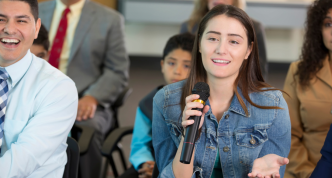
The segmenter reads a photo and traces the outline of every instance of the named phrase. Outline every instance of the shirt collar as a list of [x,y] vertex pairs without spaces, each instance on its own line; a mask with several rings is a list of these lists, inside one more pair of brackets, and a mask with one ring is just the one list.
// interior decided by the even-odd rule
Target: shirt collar
[[[238,87],[237,86],[237,90],[239,94],[244,102],[248,111],[248,116],[246,115],[245,111],[242,107],[238,99],[238,98],[235,93],[232,99],[231,104],[229,108],[229,110],[241,115],[246,116],[244,117],[250,117],[251,115],[251,104],[243,97],[241,89]],[[212,114],[212,112],[211,107],[210,107],[209,111],[205,114],[208,115]],[[209,100],[207,100],[206,105],[208,105],[210,106]]]
[[[85,0],[81,0],[76,3],[70,6],[69,5],[70,13],[74,15],[79,15],[81,12],[85,3]],[[60,11],[61,13],[66,9],[66,5],[65,4],[60,1],[62,0],[56,0],[56,10]]]
[[317,77],[321,79],[323,81],[328,85],[331,87],[332,87],[332,77],[330,69],[329,58],[329,56],[327,55],[323,62],[323,67],[318,71],[316,75],[317,75]]
[[9,77],[12,87],[14,87],[18,81],[22,78],[28,69],[31,63],[32,59],[32,54],[29,49],[27,53],[21,60],[7,67],[5,67],[5,69],[8,73]]

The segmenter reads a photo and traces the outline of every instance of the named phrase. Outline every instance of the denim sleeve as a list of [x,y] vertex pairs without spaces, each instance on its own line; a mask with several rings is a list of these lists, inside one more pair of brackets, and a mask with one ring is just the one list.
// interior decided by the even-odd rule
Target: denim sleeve
[[[164,89],[161,89],[155,96],[153,102],[153,109],[152,132],[152,142],[155,153],[156,164],[160,173],[158,177],[161,178],[175,178],[172,166],[178,147],[173,140],[170,134],[171,134],[165,121],[165,118],[163,114],[165,109],[164,104],[165,102]],[[196,176],[202,171],[199,167],[194,167],[192,178],[196,178]]]
[[137,108],[137,109],[134,128],[131,146],[130,161],[133,165],[136,170],[138,170],[139,165],[148,161],[154,161],[151,148],[152,144],[152,123],[150,119],[139,109],[141,108]]
[[[291,139],[291,129],[290,118],[287,104],[285,100],[280,93],[279,102],[279,107],[280,107],[284,109],[275,109],[275,117],[270,128],[267,130],[268,136],[268,141],[264,143],[264,145],[258,157],[262,157],[268,154],[275,154],[284,157],[288,157],[289,151],[290,151]],[[281,178],[284,177],[285,170],[286,166],[282,166],[279,171]]]
[[172,170],[172,162],[175,156],[177,150],[177,146],[175,144],[172,139],[164,118],[163,114],[164,96],[164,89],[160,89],[162,90],[158,91],[154,98],[153,103],[153,109],[152,132],[152,140],[153,146],[155,153],[155,157],[157,166],[160,173],[158,177],[169,177],[173,178],[175,177]]

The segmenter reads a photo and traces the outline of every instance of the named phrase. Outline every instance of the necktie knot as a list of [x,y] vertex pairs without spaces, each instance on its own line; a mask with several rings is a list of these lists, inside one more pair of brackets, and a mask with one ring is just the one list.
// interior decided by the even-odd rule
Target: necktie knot
[[65,7],[67,8],[63,11],[63,15],[65,18],[70,11],[70,8],[69,7]]
[[4,69],[0,69],[0,79],[5,80],[7,80],[9,77],[8,72]]

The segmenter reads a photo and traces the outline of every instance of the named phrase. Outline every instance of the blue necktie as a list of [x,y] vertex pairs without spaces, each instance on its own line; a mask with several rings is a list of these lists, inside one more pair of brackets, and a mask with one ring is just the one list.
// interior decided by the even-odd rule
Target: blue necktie
[[9,76],[5,69],[1,68],[0,71],[0,154],[1,152],[1,148],[3,140],[4,134],[4,125],[6,109],[7,102],[8,96],[8,85],[6,80],[10,77]]

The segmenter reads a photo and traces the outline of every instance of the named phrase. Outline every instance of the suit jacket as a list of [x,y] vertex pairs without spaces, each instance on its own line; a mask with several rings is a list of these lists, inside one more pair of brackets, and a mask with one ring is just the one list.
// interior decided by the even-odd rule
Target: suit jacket
[[[265,44],[265,37],[264,28],[261,23],[257,21],[252,19],[252,20],[254,27],[258,44],[259,55],[259,59],[261,71],[264,79],[267,80],[268,74],[268,65],[266,49]],[[198,28],[198,24],[195,25],[191,31],[188,28],[188,23],[187,21],[181,24],[180,34],[181,33],[189,32],[194,34],[197,32]]]
[[[67,75],[74,81],[77,87],[79,96],[90,95],[96,98],[99,103],[105,106],[107,106],[113,102],[121,92],[123,88],[127,85],[129,74],[128,75],[129,62],[124,43],[124,21],[122,16],[115,11],[91,1],[86,1],[82,10],[81,16],[76,29],[75,34],[68,61]],[[52,1],[44,2],[39,4],[39,16],[42,22],[49,31],[56,4],[56,1]]]
[[286,167],[285,178],[308,178],[314,169],[321,156],[320,152],[327,134],[332,123],[332,77],[328,57],[326,57],[323,63],[323,67],[310,82],[310,86],[308,88],[304,89],[300,86],[298,76],[294,76],[298,69],[299,62],[293,62],[290,67],[285,81],[284,90],[288,95],[284,94],[284,97],[288,104],[290,114],[292,130],[291,147],[289,158],[290,162]]
[[321,151],[322,156],[312,174],[310,178],[319,178],[328,177],[332,177],[332,126],[331,124],[330,129],[325,140],[325,142],[323,147]]

